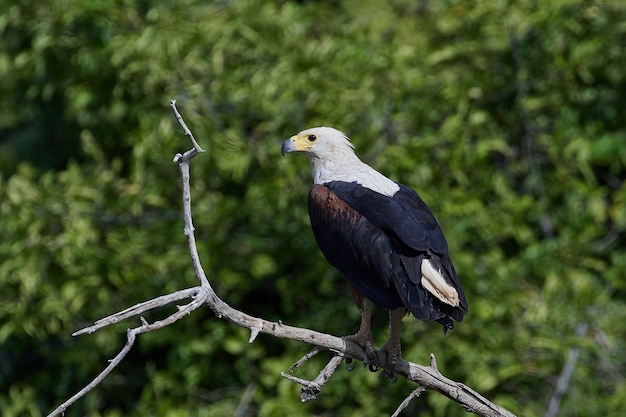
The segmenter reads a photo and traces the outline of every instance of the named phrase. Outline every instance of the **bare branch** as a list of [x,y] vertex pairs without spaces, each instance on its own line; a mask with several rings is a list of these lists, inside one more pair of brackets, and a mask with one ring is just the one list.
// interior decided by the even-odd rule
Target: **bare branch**
[[171,100],[170,106],[172,108],[179,123],[182,127],[186,136],[190,138],[194,147],[183,155],[177,154],[173,161],[178,164],[182,183],[183,211],[185,228],[184,233],[188,240],[188,244],[195,273],[200,282],[201,286],[210,288],[210,285],[202,267],[196,245],[192,217],[191,206],[190,175],[189,164],[191,159],[196,156],[199,152],[204,152],[198,145],[191,132],[187,127],[175,104],[175,100]]
[[93,325],[80,330],[73,333],[72,336],[77,336],[85,334],[90,334],[102,328],[119,322],[126,319],[137,315],[149,310],[165,306],[173,302],[192,297],[198,293],[199,287],[184,289],[140,303],[119,312],[96,321]]
[[398,417],[401,412],[406,408],[413,399],[419,397],[426,389],[422,386],[420,386],[414,390],[408,395],[398,407],[391,417]]
[[463,384],[449,379],[442,375],[436,367],[436,361],[431,353],[431,366],[427,367],[402,360],[398,365],[398,373],[408,379],[421,385],[427,389],[436,391],[459,403],[465,410],[486,417],[493,417],[497,416],[514,417],[513,413],[493,403],[475,391]]
[[[580,348],[576,346],[569,349],[568,358],[564,367],[558,379],[556,386],[555,391],[549,401],[547,411],[546,409],[545,417],[554,417],[558,415],[558,413],[562,396],[566,393],[569,381],[576,365],[578,359]],[[588,327],[587,323],[579,323],[576,329],[576,335],[581,338],[587,331]]]
[[322,350],[318,347],[320,346],[315,346],[310,352],[306,354],[289,368],[289,372],[292,372],[297,368],[313,357],[318,354]]
[[198,144],[189,128],[187,126],[182,117],[178,111],[176,107],[176,100],[172,99],[170,102],[170,107],[171,107],[178,122],[183,129],[185,135],[189,138],[192,143],[194,150],[198,153],[205,152]]
[[[281,376],[292,381],[302,385],[301,394],[301,399],[303,402],[316,399],[320,393],[322,388],[334,373],[343,359],[343,354],[335,354],[330,360],[320,373],[316,379],[312,381],[305,380],[291,375],[281,371]],[[304,358],[310,359],[313,355],[310,354],[314,352],[316,353],[320,351],[315,349],[308,354]],[[291,371],[294,367],[293,365],[290,369]]]
[[107,367],[86,386],[66,401],[60,405],[48,415],[48,417],[63,414],[68,407],[100,383],[124,358],[133,346],[136,339],[137,335],[159,329],[168,325],[182,318],[201,306],[205,303],[209,292],[204,289],[199,287],[198,295],[194,300],[166,318],[166,319],[149,324],[142,317],[142,326],[127,330],[127,342],[120,352],[112,359]]

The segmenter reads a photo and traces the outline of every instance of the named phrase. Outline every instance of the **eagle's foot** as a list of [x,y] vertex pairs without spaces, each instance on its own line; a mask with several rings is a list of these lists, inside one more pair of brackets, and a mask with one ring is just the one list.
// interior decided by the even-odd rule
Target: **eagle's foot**
[[386,360],[386,366],[382,373],[385,378],[392,383],[396,382],[397,376],[395,370],[397,364],[401,358],[401,346],[399,338],[397,339],[391,337],[388,341],[379,352],[385,354]]
[[372,372],[376,372],[380,370],[380,359],[378,353],[379,352],[375,350],[374,349],[372,353],[373,359],[372,358],[368,356],[368,361],[363,363],[368,365],[368,369]]
[[391,383],[395,383],[397,380],[398,379],[397,374],[395,371],[387,370],[383,370],[382,375],[383,376]]
[[[347,336],[346,335],[345,339],[349,340],[359,345],[365,352],[365,356],[363,359],[363,364],[369,367],[370,371],[375,372],[379,370],[380,366],[380,362],[378,353],[374,347],[372,337],[371,339],[371,334],[366,334],[359,332],[353,335]],[[348,362],[345,362],[347,366],[352,365]],[[352,368],[348,369],[351,370]]]

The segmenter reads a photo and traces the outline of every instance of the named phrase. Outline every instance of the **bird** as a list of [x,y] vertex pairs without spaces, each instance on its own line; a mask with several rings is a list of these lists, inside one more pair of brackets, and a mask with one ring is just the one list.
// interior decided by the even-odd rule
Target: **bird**
[[[416,191],[385,176],[360,160],[350,139],[342,132],[334,128],[322,126],[306,129],[284,141],[280,153],[300,152],[309,157],[312,166],[313,184],[308,193],[308,211],[314,237],[325,259],[346,278],[353,299],[361,314],[361,322],[358,332],[346,337],[362,347],[367,357],[363,361],[370,364],[370,371],[378,370],[383,352],[387,357],[386,377],[395,375],[395,368],[401,356],[400,330],[403,317],[408,313],[425,322],[436,321],[442,325],[444,334],[455,326],[453,321],[461,322],[468,311],[468,304],[450,256],[443,230],[431,211]],[[374,306],[389,310],[390,337],[379,351],[374,346],[371,325]]]

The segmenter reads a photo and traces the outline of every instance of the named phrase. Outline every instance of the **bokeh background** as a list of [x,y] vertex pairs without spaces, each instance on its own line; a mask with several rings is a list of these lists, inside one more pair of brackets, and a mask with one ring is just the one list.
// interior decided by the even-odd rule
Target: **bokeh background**
[[[310,231],[305,203],[311,181],[309,164],[302,155],[279,156],[281,141],[308,126],[329,125],[347,132],[363,160],[389,176],[418,190],[442,223],[471,308],[466,320],[444,338],[440,326],[405,319],[403,356],[421,364],[434,352],[443,373],[468,385],[520,416],[622,416],[626,405],[626,4],[621,0],[473,0],[198,1],[0,0],[0,413],[6,417],[44,415],[92,379],[125,342],[125,329],[137,325],[137,320],[73,339],[71,333],[99,318],[155,296],[196,285],[183,234],[179,177],[172,155],[189,147],[172,115],[168,101],[173,98],[206,153],[193,161],[192,176],[194,218],[202,261],[217,292],[228,303],[250,314],[338,335],[355,333],[360,319],[341,276],[324,261]],[[167,328],[141,337],[130,356],[102,384],[69,409],[67,416],[388,416],[415,386],[401,379],[393,385],[364,369],[338,370],[317,401],[301,404],[298,387],[279,375],[311,347],[263,335],[248,345],[248,332],[214,317],[206,308]],[[427,391],[401,415],[462,416],[466,414],[454,401]],[[555,415],[547,408],[568,363],[574,366]],[[377,344],[387,338],[386,314],[380,311],[375,321]],[[327,356],[298,371],[300,377],[314,377]],[[158,310],[145,316],[152,321],[170,313]]]

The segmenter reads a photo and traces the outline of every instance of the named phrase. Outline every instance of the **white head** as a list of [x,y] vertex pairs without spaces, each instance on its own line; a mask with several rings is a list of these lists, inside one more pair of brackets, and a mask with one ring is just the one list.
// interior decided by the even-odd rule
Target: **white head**
[[334,181],[355,182],[382,194],[393,196],[399,189],[398,185],[361,161],[354,152],[354,147],[345,134],[336,129],[328,127],[317,127],[304,130],[283,142],[282,149],[282,154],[289,152],[303,152],[308,156],[312,164],[314,181],[315,184],[322,184]]

